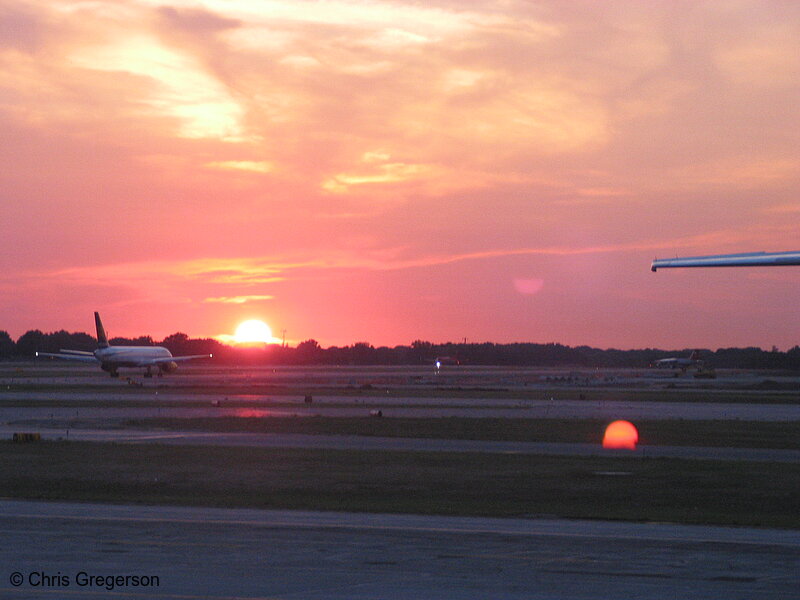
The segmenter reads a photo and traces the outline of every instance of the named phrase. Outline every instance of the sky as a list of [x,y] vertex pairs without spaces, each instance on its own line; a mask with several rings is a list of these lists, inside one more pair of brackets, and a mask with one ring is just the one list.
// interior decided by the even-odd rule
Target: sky
[[331,0],[162,0],[0,0],[0,327],[15,339],[29,329],[93,332],[92,311],[99,310],[111,336],[166,335],[179,331],[198,338],[230,334],[245,319],[261,319],[292,344],[312,337],[325,346],[362,342],[390,346],[422,340],[558,343],[606,348],[776,346],[785,350],[800,343],[800,268],[649,270],[651,259],[732,252],[800,250],[800,3],[792,1],[627,1],[435,0],[427,2]]

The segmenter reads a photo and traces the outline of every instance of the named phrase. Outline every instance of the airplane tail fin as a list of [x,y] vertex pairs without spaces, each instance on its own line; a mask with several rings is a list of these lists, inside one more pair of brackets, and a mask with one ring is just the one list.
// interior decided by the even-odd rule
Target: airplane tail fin
[[109,345],[105,331],[103,326],[98,312],[94,312],[97,335],[98,348],[105,348],[109,347]]
[[699,360],[700,356],[700,352],[699,350],[695,350],[691,353],[690,358],[690,360]]

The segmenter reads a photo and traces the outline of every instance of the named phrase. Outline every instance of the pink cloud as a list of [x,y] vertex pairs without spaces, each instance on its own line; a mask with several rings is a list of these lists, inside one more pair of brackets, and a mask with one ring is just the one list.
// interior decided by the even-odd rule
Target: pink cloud
[[[768,345],[797,337],[779,316],[780,302],[762,302],[759,331],[705,317],[700,325],[678,317],[691,295],[693,311],[706,316],[725,297],[729,323],[749,323],[764,280],[746,281],[732,291],[726,275],[710,276],[708,293],[687,289],[694,274],[651,275],[647,266],[655,255],[794,248],[800,221],[797,205],[800,134],[787,125],[800,117],[792,42],[800,37],[798,10],[792,3],[694,6],[682,13],[678,30],[670,3],[532,3],[272,2],[268,12],[255,3],[210,0],[200,9],[158,7],[151,2],[25,2],[8,7],[0,39],[0,233],[8,250],[0,256],[8,296],[0,305],[0,328],[44,327],[103,302],[113,311],[119,333],[171,334],[173,326],[198,334],[218,334],[249,304],[273,312],[269,324],[336,343],[406,341],[405,337],[531,339],[627,345],[710,345],[734,340]],[[652,321],[656,310],[677,317]]]

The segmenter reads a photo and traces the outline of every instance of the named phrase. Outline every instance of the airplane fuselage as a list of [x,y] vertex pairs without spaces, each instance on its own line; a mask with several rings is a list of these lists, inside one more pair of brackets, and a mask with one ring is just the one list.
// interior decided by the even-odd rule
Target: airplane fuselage
[[[145,363],[154,359],[161,359],[173,357],[169,350],[163,347],[158,347],[114,346],[110,346],[105,348],[98,348],[93,354],[101,364],[102,368],[107,371],[122,367],[138,367]],[[167,365],[172,363],[163,363]]]
[[688,359],[672,358],[667,359],[662,359],[658,360],[653,363],[656,368],[685,368],[696,364],[700,361]]

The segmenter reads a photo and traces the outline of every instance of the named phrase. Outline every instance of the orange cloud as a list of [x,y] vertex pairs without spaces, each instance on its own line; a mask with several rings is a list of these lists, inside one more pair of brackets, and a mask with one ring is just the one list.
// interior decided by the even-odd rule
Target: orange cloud
[[[798,74],[796,8],[790,3],[702,4],[682,13],[678,29],[669,3],[552,3],[543,5],[520,1],[479,3],[325,0],[320,2],[220,0],[197,2],[28,0],[5,5],[0,28],[0,161],[0,233],[8,250],[0,259],[9,293],[0,302],[0,316],[14,323],[54,313],[54,302],[137,306],[137,314],[158,315],[164,328],[190,316],[210,331],[222,330],[215,320],[259,301],[295,321],[307,297],[339,294],[337,302],[308,302],[307,313],[330,312],[318,323],[331,327],[356,304],[349,296],[440,299],[449,306],[424,326],[442,334],[471,324],[457,320],[451,305],[469,294],[474,321],[494,333],[499,288],[518,301],[515,277],[526,290],[537,286],[524,272],[548,282],[536,295],[539,322],[568,331],[578,326],[558,317],[569,308],[547,299],[567,289],[582,314],[609,297],[613,307],[648,290],[654,279],[638,280],[654,254],[791,248],[796,238],[798,135],[791,126],[800,116],[793,82]],[[624,322],[635,306],[581,324],[602,340],[605,322],[632,338],[653,333],[645,309],[635,326]],[[365,300],[355,321],[379,331],[387,331],[386,314],[368,314]],[[532,320],[509,302],[508,323]],[[558,261],[582,287],[559,278]],[[666,303],[668,291],[647,300]],[[578,265],[605,276],[592,279]],[[681,339],[700,335],[685,327]],[[708,298],[731,293],[720,287]]]
[[210,162],[205,165],[210,168],[217,169],[235,171],[243,171],[263,174],[271,172],[274,168],[271,163],[264,161],[243,161],[216,161]]
[[205,298],[202,302],[211,303],[238,304],[244,304],[250,302],[274,299],[274,296],[268,295],[245,295],[243,296],[223,297]]

